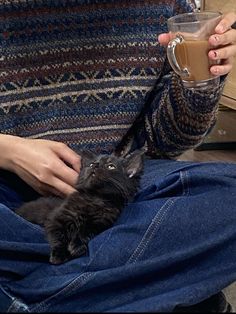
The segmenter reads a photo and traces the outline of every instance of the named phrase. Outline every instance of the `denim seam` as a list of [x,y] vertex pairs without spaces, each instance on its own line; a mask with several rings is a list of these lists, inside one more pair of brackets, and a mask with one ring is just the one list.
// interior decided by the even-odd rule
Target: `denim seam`
[[190,190],[189,179],[188,172],[186,171],[180,171],[180,178],[182,183],[183,189],[183,196],[187,196],[190,195]]
[[143,253],[146,248],[153,237],[154,234],[163,221],[164,218],[171,207],[175,202],[178,198],[174,199],[168,199],[167,201],[161,208],[152,220],[152,221],[148,227],[143,237],[136,248],[131,256],[128,260],[126,264],[129,263],[136,263],[138,259]]
[[73,292],[75,288],[80,288],[85,284],[86,284],[91,277],[95,276],[95,273],[87,272],[89,273],[84,273],[80,275],[80,276],[76,278],[65,287],[61,290],[46,300],[41,302],[41,303],[30,309],[30,311],[37,312],[44,312],[52,305],[54,300],[62,294],[63,294],[63,297],[67,297],[68,296]]
[[28,310],[28,306],[21,301],[15,297],[14,297],[5,289],[0,285],[0,292],[7,296],[8,298],[11,303],[6,311],[7,313],[10,312],[15,312],[19,310],[23,311],[24,309],[24,312],[29,312]]
[[8,313],[17,312],[29,312],[28,306],[16,299],[15,299],[8,309],[7,311]]
[[86,274],[86,271],[92,263],[96,257],[98,253],[111,236],[113,229],[111,229],[106,239],[100,246],[95,253],[93,258],[87,266],[85,272],[76,277],[68,284],[62,289],[48,298],[44,300],[35,306],[31,307],[31,311],[37,311],[41,310],[41,311],[45,310],[51,305],[52,305],[55,299],[56,298],[62,294],[64,295],[62,297],[67,296],[73,292],[75,288],[80,288],[85,284],[87,283],[89,278],[93,277],[97,274],[94,272],[87,272]]

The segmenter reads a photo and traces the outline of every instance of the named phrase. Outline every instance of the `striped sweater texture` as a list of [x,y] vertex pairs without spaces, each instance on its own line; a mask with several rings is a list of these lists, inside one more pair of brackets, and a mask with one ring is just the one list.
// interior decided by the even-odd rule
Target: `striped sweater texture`
[[127,151],[139,147],[146,146],[150,154],[157,157],[176,155],[199,143],[215,122],[217,111],[217,105],[223,85],[216,86],[214,90],[199,93],[185,89],[177,75],[172,72],[166,58],[166,50],[157,43],[157,35],[167,31],[166,20],[173,15],[193,10],[194,6],[191,0],[29,0],[1,0],[0,6],[0,132],[32,139],[42,138],[64,142],[74,149],[86,148],[101,152],[110,152],[114,150]]

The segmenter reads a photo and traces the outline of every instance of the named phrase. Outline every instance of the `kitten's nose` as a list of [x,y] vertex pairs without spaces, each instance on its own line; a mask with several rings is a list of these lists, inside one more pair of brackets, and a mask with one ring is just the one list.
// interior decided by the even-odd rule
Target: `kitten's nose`
[[98,168],[99,164],[100,163],[95,162],[94,164],[93,162],[93,168]]

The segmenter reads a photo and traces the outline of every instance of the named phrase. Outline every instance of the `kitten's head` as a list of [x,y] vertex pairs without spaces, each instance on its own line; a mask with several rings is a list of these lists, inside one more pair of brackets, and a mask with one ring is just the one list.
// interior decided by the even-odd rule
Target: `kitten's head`
[[130,200],[135,194],[139,185],[139,181],[143,168],[143,158],[144,152],[140,150],[137,150],[126,157],[119,157],[113,154],[109,155],[98,155],[90,151],[84,151],[80,152],[82,163],[77,189],[85,189],[89,190],[95,194],[107,197],[122,198],[124,202]]

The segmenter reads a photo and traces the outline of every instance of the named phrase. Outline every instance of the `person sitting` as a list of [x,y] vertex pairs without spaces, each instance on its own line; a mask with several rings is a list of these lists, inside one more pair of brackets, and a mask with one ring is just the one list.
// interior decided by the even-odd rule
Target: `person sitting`
[[[200,163],[177,161],[179,155],[199,144],[213,127],[217,118],[218,105],[227,75],[232,68],[232,60],[236,53],[236,31],[230,27],[236,20],[235,13],[225,14],[209,40],[212,46],[209,58],[224,61],[220,64],[212,66],[210,70],[213,75],[220,76],[219,84],[205,91],[194,91],[184,87],[178,75],[173,72],[166,57],[166,46],[169,40],[167,19],[180,13],[191,12],[195,9],[194,1],[184,0],[119,0],[9,0],[0,2],[1,31],[0,140],[0,312],[168,312],[189,309],[193,311],[202,307],[211,311],[226,311],[230,308],[220,291],[236,280],[235,252],[236,248],[236,163]],[[124,155],[143,147],[147,153],[140,189],[134,201],[126,206],[114,226],[91,239],[87,254],[57,266],[49,264],[49,247],[42,228],[20,217],[14,211],[23,203],[48,194],[64,198],[73,193],[80,173],[81,159],[77,152],[82,149],[88,149],[98,154],[110,154],[114,152]]]

